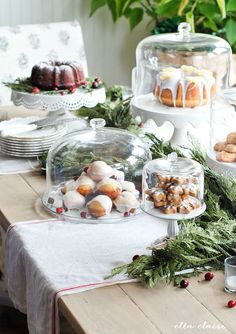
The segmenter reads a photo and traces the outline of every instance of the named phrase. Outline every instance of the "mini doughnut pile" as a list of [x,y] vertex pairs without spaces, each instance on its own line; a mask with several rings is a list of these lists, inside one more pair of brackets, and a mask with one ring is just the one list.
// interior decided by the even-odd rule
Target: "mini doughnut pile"
[[166,176],[158,174],[156,176],[157,180],[157,184],[154,188],[146,190],[145,192],[149,197],[147,199],[153,202],[155,208],[159,209],[162,213],[167,214],[174,214],[178,213],[183,214],[188,214],[192,211],[200,207],[200,201],[196,198],[198,194],[198,180],[196,177],[192,177]]
[[228,134],[225,142],[219,142],[215,144],[214,149],[217,153],[216,154],[216,158],[218,161],[225,162],[230,162],[228,163],[236,162],[236,132],[233,132]]
[[139,192],[135,187],[134,183],[125,180],[125,176],[123,172],[113,168],[105,163],[104,161],[94,161],[94,162],[86,166],[80,176],[77,176],[63,184],[56,192],[50,194],[48,201],[55,208],[58,213],[73,211],[77,212],[82,218],[99,218],[108,215],[114,211],[121,213],[122,215],[126,217],[134,213],[139,206]]

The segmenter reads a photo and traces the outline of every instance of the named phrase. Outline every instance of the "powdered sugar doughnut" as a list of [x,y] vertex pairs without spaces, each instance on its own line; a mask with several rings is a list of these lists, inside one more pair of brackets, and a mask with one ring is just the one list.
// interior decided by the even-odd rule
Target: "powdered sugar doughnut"
[[113,202],[115,204],[117,211],[121,212],[123,213],[131,210],[132,209],[136,209],[139,205],[139,203],[137,199],[133,193],[127,191],[123,191]]
[[85,198],[80,194],[76,191],[68,191],[63,197],[63,201],[66,208],[70,210],[74,209],[78,209],[78,210],[82,208],[85,204]]
[[114,199],[120,194],[122,189],[120,183],[119,183],[115,180],[111,178],[108,178],[104,179],[97,184],[97,190],[101,193],[108,196],[112,199]]
[[90,178],[96,182],[98,182],[102,180],[104,178],[109,177],[113,175],[113,168],[108,165],[103,161],[95,161],[88,167],[87,172],[88,176],[90,176]]
[[91,215],[96,218],[101,217],[110,213],[112,208],[113,203],[109,197],[104,195],[99,195],[95,197],[92,200],[87,203],[88,210]]

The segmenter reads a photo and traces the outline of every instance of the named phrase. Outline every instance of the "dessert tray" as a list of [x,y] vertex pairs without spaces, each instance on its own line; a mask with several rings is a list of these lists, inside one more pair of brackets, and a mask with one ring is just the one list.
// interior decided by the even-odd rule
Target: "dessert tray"
[[141,213],[139,197],[139,192],[135,187],[134,183],[129,181],[125,181],[124,172],[111,167],[102,161],[96,161],[84,167],[84,171],[80,175],[59,184],[44,193],[42,200],[44,207],[52,213],[58,215],[62,218],[72,222],[97,223],[108,223],[123,222],[133,218],[136,214]]

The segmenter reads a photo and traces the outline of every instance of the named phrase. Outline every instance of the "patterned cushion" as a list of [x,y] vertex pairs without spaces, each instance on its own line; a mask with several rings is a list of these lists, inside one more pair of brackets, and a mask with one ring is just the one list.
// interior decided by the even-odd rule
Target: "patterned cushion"
[[48,60],[75,60],[81,62],[87,77],[87,64],[84,47],[82,33],[80,25],[77,21],[72,22],[65,22],[45,24],[24,25],[8,27],[0,27],[0,104],[4,105],[11,104],[10,99],[10,89],[6,88],[1,82],[12,81],[19,78],[29,77],[31,72],[33,65],[41,61]]

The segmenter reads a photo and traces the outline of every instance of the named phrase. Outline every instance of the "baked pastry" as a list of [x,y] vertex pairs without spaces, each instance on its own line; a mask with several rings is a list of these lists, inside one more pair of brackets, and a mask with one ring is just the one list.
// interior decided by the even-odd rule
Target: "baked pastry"
[[97,190],[100,193],[109,197],[113,200],[114,199],[120,194],[122,189],[121,184],[116,181],[115,179],[109,178],[105,178],[97,184]]
[[229,133],[227,136],[226,141],[227,144],[236,144],[236,132],[231,132],[233,133]]
[[214,149],[216,152],[216,158],[218,161],[231,163],[236,162],[236,132],[232,132],[228,134],[225,142],[219,142],[214,145]]
[[135,195],[132,193],[128,191],[124,191],[112,202],[115,204],[117,211],[124,213],[132,210],[134,211],[139,205],[139,203]]
[[96,184],[90,177],[85,174],[87,173],[82,173],[82,175],[75,181],[77,193],[78,191],[81,195],[86,196],[90,194],[94,191]]
[[223,162],[230,162],[228,163],[236,162],[236,153],[231,153],[224,151],[220,151],[222,152],[217,152],[216,157],[217,160]]
[[132,193],[137,197],[139,196],[139,191],[135,188],[135,184],[132,182],[128,181],[125,181],[121,182],[122,191],[128,191]]
[[214,145],[214,149],[215,151],[219,151],[219,152],[224,150],[226,145],[226,143],[224,142],[219,142]]
[[113,169],[112,176],[110,177],[116,180],[121,183],[122,182],[124,181],[125,177],[124,172],[116,169]]
[[85,198],[80,194],[76,191],[72,191],[74,190],[70,191],[67,191],[65,195],[63,195],[63,203],[65,208],[69,210],[77,209],[78,210],[82,208],[85,204]]
[[161,210],[163,213],[168,214],[176,214],[177,212],[177,207],[172,205],[166,205],[168,206],[164,206]]
[[105,178],[111,177],[113,174],[113,168],[106,164],[106,162],[102,161],[95,161],[88,167],[87,172],[88,176],[93,180],[96,182],[98,182]]
[[166,105],[170,107],[188,107],[192,108],[198,106],[204,105],[210,102],[211,98],[216,94],[216,88],[215,79],[212,72],[205,70],[199,70],[195,67],[191,66],[182,65],[181,68],[177,68],[171,67],[165,68],[157,75],[156,82],[154,90],[154,94],[158,99],[160,103]]
[[51,90],[56,88],[61,89],[68,89],[81,86],[85,81],[85,77],[84,72],[82,67],[79,63],[75,62],[68,62],[51,61],[47,62],[42,62],[33,66],[31,73],[30,82],[31,80],[32,85],[45,90]]
[[87,203],[87,207],[89,212],[93,217],[98,218],[106,215],[110,213],[113,205],[112,200],[107,196],[103,195],[99,195],[95,197],[92,200]]

